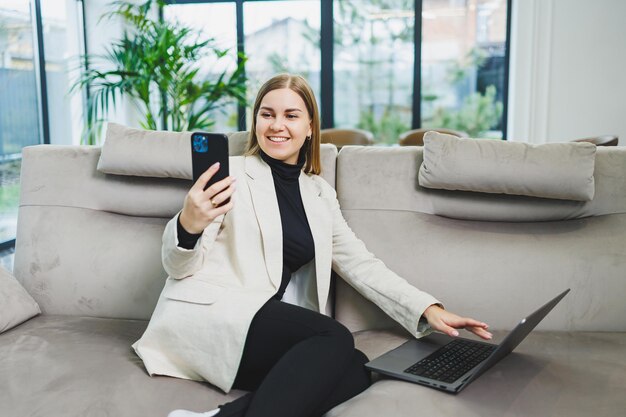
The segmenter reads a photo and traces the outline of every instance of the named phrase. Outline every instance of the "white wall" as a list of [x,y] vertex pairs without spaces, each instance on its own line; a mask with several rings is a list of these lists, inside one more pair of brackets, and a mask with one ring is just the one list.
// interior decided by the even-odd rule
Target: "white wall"
[[543,143],[604,134],[618,134],[621,145],[626,145],[626,21],[626,2],[622,0],[514,0],[513,12],[508,131],[509,139],[536,143]]

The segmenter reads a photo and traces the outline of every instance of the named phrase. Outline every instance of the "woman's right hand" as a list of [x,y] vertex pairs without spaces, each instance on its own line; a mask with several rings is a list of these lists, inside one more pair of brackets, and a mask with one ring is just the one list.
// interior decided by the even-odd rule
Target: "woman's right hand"
[[[180,217],[180,223],[186,231],[192,234],[199,234],[217,217],[230,211],[233,207],[233,198],[231,198],[235,190],[235,178],[230,176],[212,185],[204,191],[204,187],[210,179],[219,170],[219,163],[216,163],[207,169],[198,179],[186,195],[183,208]],[[230,198],[229,202],[221,206],[219,205],[228,199]]]

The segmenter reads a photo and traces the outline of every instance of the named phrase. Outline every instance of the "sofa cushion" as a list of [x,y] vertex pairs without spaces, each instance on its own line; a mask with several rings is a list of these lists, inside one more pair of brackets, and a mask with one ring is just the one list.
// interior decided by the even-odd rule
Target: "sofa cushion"
[[[147,321],[102,319],[59,316],[40,316],[0,336],[0,415],[66,417],[107,416],[125,417],[148,416],[166,416],[169,411],[178,408],[205,411],[243,395],[244,391],[232,390],[227,396],[208,384],[161,376],[149,377],[139,359],[129,346],[145,331]],[[437,417],[467,416],[498,417],[505,415],[536,416],[616,416],[626,407],[626,361],[623,352],[626,347],[626,333],[558,333],[534,331],[512,354],[475,381],[461,394],[453,396],[417,385],[374,375],[375,383],[364,392],[327,413],[326,417],[412,416],[418,408],[421,414]],[[355,345],[372,359],[407,340],[402,334],[385,331],[366,331],[355,334]],[[495,332],[495,341],[500,341],[507,332]]]
[[14,277],[6,270],[0,266],[0,333],[10,329],[33,317],[41,312],[39,306]]
[[421,187],[418,182],[418,172],[423,159],[423,147],[391,147],[349,146],[343,148],[337,159],[337,191],[342,210],[384,210],[417,212],[435,214],[455,219],[495,222],[536,222],[566,220],[626,212],[626,147],[597,147],[594,173],[595,193],[593,200],[586,202],[478,192],[438,190]]
[[[186,193],[191,185],[191,181],[169,178],[154,178],[103,174],[95,169],[101,148],[92,146],[39,145],[25,148],[23,152],[20,205],[17,233],[14,275],[39,304],[44,313],[119,318],[148,319],[151,315],[167,276],[162,266],[161,253],[161,240],[164,226],[181,208]],[[322,148],[322,176],[334,187],[335,181],[336,147],[329,145]]]
[[424,140],[424,159],[419,171],[419,182],[421,186],[429,188],[518,195],[580,201],[591,201],[594,195],[594,167],[596,146],[589,143],[553,143],[537,145],[496,140],[466,139],[431,131],[426,133]]
[[[113,123],[108,123],[106,137],[97,166],[98,171],[106,174],[145,177],[192,179],[190,143],[190,132],[155,131],[136,129]],[[337,148],[331,144],[322,144],[320,149],[322,162],[322,175],[333,187],[335,184],[335,158],[337,154]],[[244,154],[249,132],[228,133],[229,151],[229,156],[239,156]]]
[[164,227],[169,219],[118,215],[111,213],[80,208],[49,206],[21,206],[18,222],[14,268],[14,275],[39,304],[44,314],[55,314],[114,318],[149,319],[168,275],[162,267],[161,252],[161,240]]
[[[411,416],[451,417],[501,417],[506,416],[579,417],[596,416],[611,417],[621,415],[626,408],[626,356],[626,333],[578,333],[533,331],[512,353],[472,383],[458,395],[452,395],[415,384],[381,377],[366,391],[329,411],[325,417]],[[385,332],[369,331],[355,334],[355,345],[367,354],[377,352],[370,359],[378,355],[381,346],[395,345],[401,342],[400,338]],[[507,332],[494,332],[494,342],[500,342]]]
[[[337,192],[343,214],[350,227],[372,252],[392,270],[419,288],[438,297],[449,310],[487,321],[495,329],[508,328],[517,320],[566,288],[572,288],[572,293],[562,302],[563,308],[550,314],[540,326],[545,329],[609,331],[626,331],[626,304],[622,301],[626,292],[626,245],[626,147],[598,147],[595,176],[597,188],[593,202],[582,202],[469,192],[424,189],[416,182],[422,147],[343,147],[337,159]],[[335,317],[352,331],[388,327],[395,325],[381,310],[340,279],[337,283]]]
[[119,417],[158,416],[164,417],[173,409],[182,408],[197,411],[206,411],[240,396],[244,391],[233,390],[227,396],[209,384],[161,376],[149,377],[142,362],[130,347],[139,338],[147,326],[147,321],[87,318],[44,315],[35,318],[20,326],[0,335],[0,416],[37,416],[60,417],[112,416]]
[[105,140],[97,169],[102,172],[111,174],[188,179],[192,179],[191,166],[190,137],[191,132],[156,131],[136,129],[113,123],[108,123]]
[[[191,179],[192,175],[191,171],[190,132],[156,131],[137,129],[109,122],[107,126],[106,136],[98,166],[98,170],[104,173],[122,175]],[[229,144],[229,156],[243,155],[248,137],[248,132],[227,133]]]

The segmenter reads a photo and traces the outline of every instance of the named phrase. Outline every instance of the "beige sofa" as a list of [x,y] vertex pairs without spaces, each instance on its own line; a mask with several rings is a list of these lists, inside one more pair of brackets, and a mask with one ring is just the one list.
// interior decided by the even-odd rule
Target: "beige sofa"
[[[524,316],[567,287],[573,290],[516,350],[457,396],[380,376],[369,390],[330,411],[326,416],[618,416],[626,410],[626,156],[626,148],[598,148],[595,163],[595,195],[592,201],[581,202],[421,188],[416,180],[424,148],[345,147],[338,156],[333,145],[323,145],[323,176],[336,187],[346,220],[371,251],[404,278],[441,299],[448,309],[488,321],[499,340]],[[243,393],[237,390],[225,395],[208,384],[163,377],[150,378],[130,346],[143,333],[166,277],[160,261],[161,236],[165,223],[179,210],[190,181],[104,174],[96,170],[101,147],[41,145],[24,149],[14,275],[40,305],[42,314],[0,335],[0,416],[124,417],[165,416],[172,409],[208,410]],[[355,333],[356,345],[372,358],[403,342],[408,336],[378,309],[337,278],[335,289],[335,317]]]

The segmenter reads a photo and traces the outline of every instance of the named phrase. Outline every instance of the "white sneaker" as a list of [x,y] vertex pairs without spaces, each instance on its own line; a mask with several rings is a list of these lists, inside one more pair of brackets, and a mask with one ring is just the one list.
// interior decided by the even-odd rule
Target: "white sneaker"
[[168,414],[168,417],[211,417],[215,416],[219,413],[220,409],[218,408],[207,412],[201,413],[194,412],[186,410],[179,409],[173,411]]

